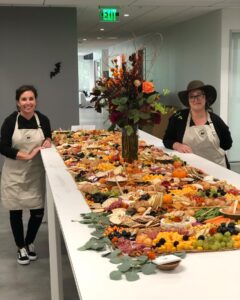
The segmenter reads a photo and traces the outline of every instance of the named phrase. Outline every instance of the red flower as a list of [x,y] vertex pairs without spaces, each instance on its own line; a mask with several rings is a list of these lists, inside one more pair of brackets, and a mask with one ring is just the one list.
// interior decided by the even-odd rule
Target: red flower
[[114,124],[118,123],[118,122],[121,118],[123,115],[121,112],[114,110],[109,116],[110,121]]

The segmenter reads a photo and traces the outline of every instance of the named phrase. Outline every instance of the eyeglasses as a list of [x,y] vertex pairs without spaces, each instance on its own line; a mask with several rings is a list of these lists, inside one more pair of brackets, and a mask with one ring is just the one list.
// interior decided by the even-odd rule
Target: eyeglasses
[[203,93],[195,95],[190,95],[189,98],[189,100],[194,101],[195,100],[199,100],[204,99],[202,98],[206,95]]

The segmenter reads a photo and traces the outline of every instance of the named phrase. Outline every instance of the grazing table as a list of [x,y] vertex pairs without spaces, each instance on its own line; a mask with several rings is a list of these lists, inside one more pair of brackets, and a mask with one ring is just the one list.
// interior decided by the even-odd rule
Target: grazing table
[[[240,300],[239,280],[240,276],[240,254],[239,250],[231,251],[187,254],[177,269],[171,271],[158,271],[153,275],[140,275],[140,280],[131,283],[125,280],[115,281],[110,280],[109,273],[117,268],[98,253],[93,251],[81,251],[77,249],[89,240],[92,229],[73,220],[80,220],[80,214],[90,212],[89,208],[57,151],[53,147],[41,151],[46,173],[49,241],[50,259],[51,300],[63,300],[62,274],[60,232],[62,232],[79,296],[83,300],[123,300],[144,299],[157,300],[161,299],[168,300],[182,299],[187,300],[208,300],[212,299],[225,300],[229,298],[233,300]],[[234,185],[240,189],[240,175],[193,154],[181,154],[165,149],[163,150],[170,154],[176,154],[191,165],[202,169],[207,173]],[[140,138],[153,145],[163,148],[162,140],[140,131]]]

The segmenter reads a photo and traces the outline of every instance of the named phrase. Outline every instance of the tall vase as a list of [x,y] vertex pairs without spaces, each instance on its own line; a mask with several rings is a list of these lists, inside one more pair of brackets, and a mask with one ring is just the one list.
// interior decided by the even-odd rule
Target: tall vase
[[138,140],[137,127],[136,125],[133,129],[133,133],[130,135],[128,135],[126,129],[123,128],[122,131],[122,156],[125,162],[130,163],[134,162],[133,161],[138,159]]

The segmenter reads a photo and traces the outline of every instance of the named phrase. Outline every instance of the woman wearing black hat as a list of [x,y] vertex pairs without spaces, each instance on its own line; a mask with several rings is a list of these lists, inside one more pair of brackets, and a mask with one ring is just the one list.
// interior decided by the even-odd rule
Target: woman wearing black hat
[[217,95],[216,89],[210,85],[206,85],[202,82],[198,80],[193,80],[188,85],[187,90],[178,93],[181,102],[188,108],[178,111],[169,119],[169,123],[163,139],[164,146],[182,153],[193,153],[203,157],[229,169],[229,164],[225,155],[225,151],[231,148],[232,144],[232,138],[228,127],[221,118],[210,110],[211,105],[215,102]]

